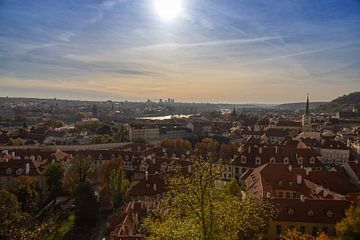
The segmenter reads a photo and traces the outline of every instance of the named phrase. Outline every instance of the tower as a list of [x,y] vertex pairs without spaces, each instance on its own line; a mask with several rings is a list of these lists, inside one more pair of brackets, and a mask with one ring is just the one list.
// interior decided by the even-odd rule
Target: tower
[[94,104],[92,108],[92,116],[93,118],[97,118],[98,116],[98,110],[96,105]]
[[303,131],[306,132],[310,131],[312,130],[311,125],[312,120],[310,115],[309,98],[309,94],[307,94],[307,98],[305,112],[303,116],[302,117],[302,123]]

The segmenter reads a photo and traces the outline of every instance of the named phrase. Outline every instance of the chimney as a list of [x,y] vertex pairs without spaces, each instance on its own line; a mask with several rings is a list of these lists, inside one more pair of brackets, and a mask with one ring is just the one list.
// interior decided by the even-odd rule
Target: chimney
[[299,184],[299,186],[302,182],[302,175],[297,175],[297,184]]
[[15,156],[15,152],[12,152],[12,156],[14,159]]
[[250,155],[251,151],[251,146],[249,146],[248,148],[248,152]]
[[330,193],[329,189],[324,189],[323,192],[323,197],[327,197],[329,194]]
[[147,170],[145,173],[145,180],[148,181],[148,175],[149,175]]
[[316,194],[319,194],[323,189],[323,187],[319,185],[317,185],[315,191]]
[[29,175],[30,168],[29,163],[26,163],[25,166],[25,174],[28,175]]
[[191,173],[192,171],[192,166],[190,165],[188,165],[188,173]]
[[305,169],[307,177],[308,176],[311,170],[312,169],[306,168]]
[[288,169],[290,173],[292,170],[292,165],[289,164]]
[[262,147],[259,147],[259,154],[263,153],[262,152]]
[[305,202],[305,196],[304,195],[300,195],[300,198],[301,202]]
[[153,184],[153,190],[156,191],[157,189],[157,188],[156,184]]
[[275,153],[278,154],[278,146],[275,146]]

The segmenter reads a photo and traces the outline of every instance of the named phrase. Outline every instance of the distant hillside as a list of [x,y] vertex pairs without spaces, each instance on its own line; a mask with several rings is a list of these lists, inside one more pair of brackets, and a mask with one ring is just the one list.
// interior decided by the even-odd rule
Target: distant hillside
[[316,109],[317,111],[322,112],[329,112],[348,111],[352,111],[353,107],[356,107],[359,111],[360,109],[360,92],[356,92],[345,95],[344,95],[335,99],[328,103],[323,104]]
[[[287,103],[278,105],[275,107],[276,109],[285,110],[294,110],[292,111],[301,110],[305,110],[306,102],[299,102],[297,103]],[[328,103],[326,102],[310,102],[310,109],[315,109],[322,105]]]

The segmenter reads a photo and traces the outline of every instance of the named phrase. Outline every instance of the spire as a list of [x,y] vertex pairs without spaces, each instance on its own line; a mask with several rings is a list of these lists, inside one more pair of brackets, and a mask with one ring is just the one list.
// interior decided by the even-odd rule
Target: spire
[[305,115],[308,116],[310,115],[309,102],[309,94],[307,94],[307,99],[306,106]]

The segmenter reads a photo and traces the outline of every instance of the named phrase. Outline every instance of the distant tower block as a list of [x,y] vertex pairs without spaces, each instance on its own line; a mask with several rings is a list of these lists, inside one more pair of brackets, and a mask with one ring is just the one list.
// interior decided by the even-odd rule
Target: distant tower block
[[92,117],[97,118],[98,116],[98,110],[96,105],[94,103],[92,110]]

